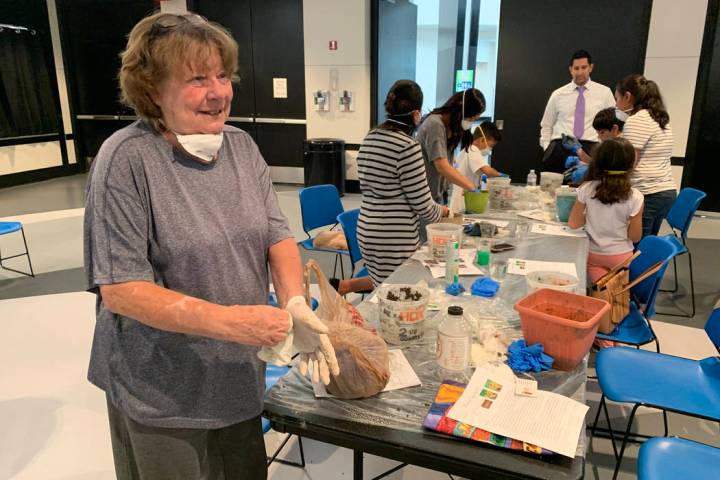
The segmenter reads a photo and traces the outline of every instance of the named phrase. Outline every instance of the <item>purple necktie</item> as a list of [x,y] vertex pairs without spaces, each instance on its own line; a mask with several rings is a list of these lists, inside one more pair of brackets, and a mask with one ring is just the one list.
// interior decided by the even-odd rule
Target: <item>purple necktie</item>
[[578,92],[578,96],[576,102],[574,118],[573,134],[577,140],[581,139],[584,133],[585,125],[585,103],[584,92],[587,87],[581,86],[577,87]]

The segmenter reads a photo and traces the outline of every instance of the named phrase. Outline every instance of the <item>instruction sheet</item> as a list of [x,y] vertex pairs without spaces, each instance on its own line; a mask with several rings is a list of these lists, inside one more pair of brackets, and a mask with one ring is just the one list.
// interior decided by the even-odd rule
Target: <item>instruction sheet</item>
[[[476,276],[484,275],[487,273],[474,263],[474,257],[476,250],[472,249],[459,249],[458,275],[463,276],[471,275]],[[424,249],[419,249],[411,258],[421,262],[424,266],[429,268],[433,278],[443,278],[445,275],[446,262],[437,261]]]
[[584,230],[580,229],[571,229],[567,226],[563,225],[540,223],[534,223],[530,230],[532,233],[561,236],[578,237],[585,237],[587,236]]
[[566,262],[553,262],[521,259],[517,258],[509,258],[507,273],[510,274],[522,275],[524,276],[533,271],[548,271],[564,273],[578,277],[576,267],[574,263]]
[[[390,370],[391,374],[388,383],[382,391],[384,392],[421,385],[421,381],[408,361],[401,349],[392,349],[388,351],[390,360]],[[313,382],[313,389],[315,397],[320,398],[333,398],[333,395],[327,392],[324,384]]]
[[516,377],[506,364],[498,365],[486,364],[476,370],[461,397],[449,411],[447,417],[496,434],[533,444],[571,458],[575,456],[580,435],[585,425],[585,415],[590,407],[562,395],[540,390],[532,397],[515,394]]

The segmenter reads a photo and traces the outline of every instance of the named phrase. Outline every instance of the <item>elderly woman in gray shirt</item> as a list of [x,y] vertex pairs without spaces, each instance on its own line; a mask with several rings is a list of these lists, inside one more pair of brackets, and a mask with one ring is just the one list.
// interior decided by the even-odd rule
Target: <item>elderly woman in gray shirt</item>
[[[295,347],[312,366],[314,376],[329,382],[329,373],[338,374],[337,362],[324,325],[304,303],[299,252],[273,190],[267,167],[250,135],[226,124],[233,94],[231,80],[237,71],[238,46],[226,30],[195,15],[158,14],[145,18],[133,28],[122,56],[120,79],[122,98],[142,119],[118,131],[105,141],[92,165],[87,191],[84,233],[85,265],[89,290],[97,294],[97,315],[88,378],[106,393],[116,474],[119,479],[153,478],[266,478],[265,453],[261,424],[265,364],[257,357],[261,347],[273,347],[286,341],[292,326]],[[282,309],[268,306],[269,268]]]

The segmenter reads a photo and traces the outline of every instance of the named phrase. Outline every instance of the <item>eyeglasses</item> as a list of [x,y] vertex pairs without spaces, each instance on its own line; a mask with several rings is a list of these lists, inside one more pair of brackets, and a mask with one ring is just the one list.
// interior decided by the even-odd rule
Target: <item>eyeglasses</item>
[[175,15],[177,14],[166,14],[156,19],[152,26],[149,33],[150,37],[153,38],[160,36],[183,24],[196,24],[198,25],[207,23],[207,19],[201,15],[193,14]]

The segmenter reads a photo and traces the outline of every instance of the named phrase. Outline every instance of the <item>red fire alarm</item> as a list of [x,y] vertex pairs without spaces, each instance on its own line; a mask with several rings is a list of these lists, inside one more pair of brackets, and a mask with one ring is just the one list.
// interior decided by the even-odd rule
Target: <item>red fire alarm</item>
[[335,40],[330,40],[329,43],[329,50],[337,50],[337,41]]

